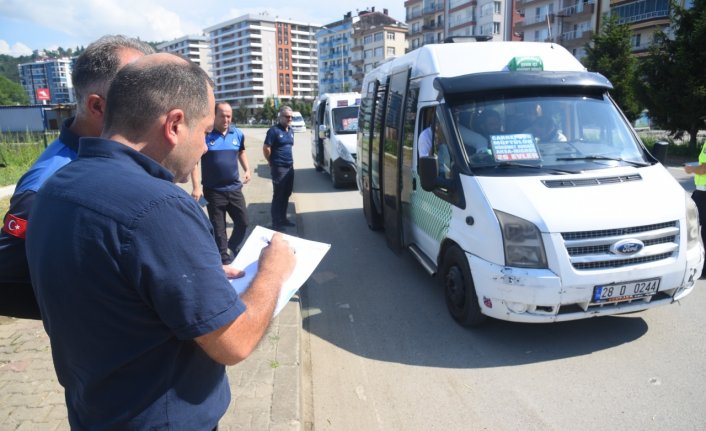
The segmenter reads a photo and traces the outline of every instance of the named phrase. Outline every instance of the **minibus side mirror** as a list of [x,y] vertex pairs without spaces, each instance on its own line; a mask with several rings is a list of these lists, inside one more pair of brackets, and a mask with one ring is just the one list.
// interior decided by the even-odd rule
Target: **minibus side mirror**
[[434,156],[428,156],[424,157],[420,157],[419,160],[418,167],[421,185],[422,189],[426,191],[433,191],[436,187],[436,182],[438,175],[438,169],[437,158]]
[[323,139],[328,138],[330,137],[330,133],[328,129],[327,129],[325,125],[319,125],[319,129],[318,133],[319,135],[319,139]]

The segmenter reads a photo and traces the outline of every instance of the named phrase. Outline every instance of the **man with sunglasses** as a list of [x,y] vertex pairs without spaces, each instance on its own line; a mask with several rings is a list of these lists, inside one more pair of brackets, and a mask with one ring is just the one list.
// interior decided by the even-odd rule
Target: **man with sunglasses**
[[296,225],[287,218],[288,201],[293,189],[294,177],[292,148],[294,143],[294,133],[291,127],[292,117],[292,109],[284,104],[279,110],[278,123],[270,128],[267,132],[263,147],[263,153],[270,167],[273,186],[273,197],[271,207],[272,229],[282,231]]

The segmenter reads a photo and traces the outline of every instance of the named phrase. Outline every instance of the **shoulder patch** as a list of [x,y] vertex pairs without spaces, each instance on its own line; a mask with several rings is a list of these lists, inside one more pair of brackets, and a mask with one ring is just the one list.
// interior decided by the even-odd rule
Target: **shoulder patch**
[[14,236],[21,239],[25,239],[26,235],[27,224],[27,220],[21,218],[8,213],[5,218],[2,230],[9,235]]

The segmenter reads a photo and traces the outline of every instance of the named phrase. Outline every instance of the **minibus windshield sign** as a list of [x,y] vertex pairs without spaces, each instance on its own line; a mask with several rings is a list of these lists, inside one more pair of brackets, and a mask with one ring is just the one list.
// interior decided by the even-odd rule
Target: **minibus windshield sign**
[[490,135],[490,140],[492,151],[496,161],[532,160],[539,160],[540,156],[536,145],[531,135],[523,133],[521,134],[495,135]]

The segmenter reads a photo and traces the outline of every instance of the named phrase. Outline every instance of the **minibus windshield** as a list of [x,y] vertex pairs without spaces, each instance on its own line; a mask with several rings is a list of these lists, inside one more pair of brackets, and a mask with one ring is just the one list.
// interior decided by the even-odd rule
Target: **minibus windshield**
[[530,165],[555,171],[577,172],[614,166],[646,166],[653,163],[632,133],[629,126],[613,103],[606,97],[594,97],[578,95],[558,95],[541,97],[487,97],[464,101],[450,105],[455,129],[461,142],[470,167],[476,169],[504,167],[503,171],[515,166],[519,169],[526,168]]
[[357,133],[358,127],[358,106],[351,106],[349,107],[333,108],[332,113],[334,129],[337,134],[346,134],[348,133],[353,134]]

